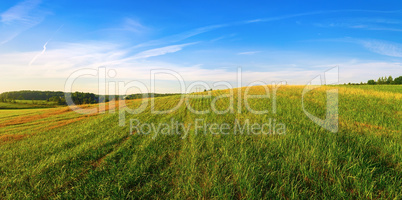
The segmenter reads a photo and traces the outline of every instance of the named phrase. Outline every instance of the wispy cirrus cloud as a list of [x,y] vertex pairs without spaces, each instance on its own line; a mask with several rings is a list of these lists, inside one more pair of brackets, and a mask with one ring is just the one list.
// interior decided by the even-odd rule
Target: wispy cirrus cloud
[[[30,66],[35,62],[37,58],[45,53],[47,44],[51,41],[49,40],[52,40],[53,36],[47,41],[46,42],[43,46],[43,50],[38,54],[30,61],[29,66]],[[64,25],[62,25],[56,30],[55,34],[61,29]]]
[[123,29],[131,32],[140,33],[147,29],[144,25],[143,25],[137,20],[135,20],[131,18],[125,18],[124,20]]
[[[205,33],[224,28],[244,25],[258,23],[263,23],[283,20],[295,18],[300,17],[318,15],[323,15],[332,13],[372,13],[395,14],[402,14],[401,10],[386,11],[376,10],[368,10],[351,9],[347,10],[321,10],[310,12],[298,13],[286,15],[281,15],[269,17],[246,20],[237,21],[225,23],[208,25],[209,26],[203,26],[175,34],[161,38],[152,40],[138,44],[130,49],[136,49],[144,47],[153,46],[157,46],[171,44],[185,40]],[[380,27],[370,27],[375,29],[382,29],[386,30],[386,28]],[[210,40],[212,41],[219,40],[223,38],[221,37]],[[391,29],[389,30],[396,31],[400,31],[397,29]],[[361,28],[357,24],[355,28]],[[396,23],[393,21],[389,21],[389,23]],[[137,23],[134,23],[134,27],[138,25]],[[323,26],[325,25],[319,24],[314,24],[317,25]],[[376,21],[381,22],[381,19]]]
[[261,51],[249,51],[247,52],[241,52],[237,54],[239,55],[253,55],[258,53]]
[[346,21],[340,22],[320,23],[314,23],[313,25],[318,27],[325,28],[344,28],[357,29],[361,29],[379,31],[391,31],[400,32],[402,31],[402,27],[395,21],[390,20],[389,22],[378,23],[374,23],[374,21],[372,21],[372,23],[365,21]]
[[[274,17],[257,19],[249,20],[238,21],[227,23],[209,25],[196,28],[186,31],[168,36],[158,39],[145,42],[140,44],[133,47],[133,49],[141,47],[152,46],[154,46],[166,44],[178,42],[195,36],[222,28],[236,26],[248,24],[264,22],[275,21],[291,18],[301,16],[313,15],[322,13],[320,10],[319,12],[299,13],[299,14],[279,16]],[[218,40],[220,39],[219,37]]]
[[189,43],[177,45],[172,45],[159,48],[152,49],[141,52],[134,55],[131,59],[137,59],[146,58],[163,55],[165,54],[172,53],[179,51],[183,49],[183,47],[195,44],[198,42],[192,42],[194,43]]
[[179,42],[192,37],[217,29],[225,27],[231,25],[229,24],[217,24],[215,25],[205,26],[175,34],[158,39],[145,42],[137,45],[132,48],[134,48],[163,45],[166,44]]
[[342,17],[326,19],[319,19],[313,23],[314,26],[324,28],[341,28],[360,29],[364,30],[385,31],[394,31],[398,32],[402,31],[402,26],[401,28],[402,21],[399,19],[402,17],[402,13],[399,9],[395,11],[354,11],[357,12],[365,12],[369,13],[370,12],[375,13],[381,15],[375,15],[368,17],[362,17],[358,16],[352,17]]
[[120,55],[114,58],[116,59],[106,61],[101,64],[102,65],[118,65],[122,64],[141,59],[145,59],[147,58],[154,57],[176,52],[181,51],[184,47],[196,44],[199,42],[191,42],[193,43],[188,43],[176,45],[171,45],[147,50],[139,52],[133,55],[131,54],[130,56],[131,49],[124,49],[119,51],[122,53],[118,54]]
[[383,55],[394,57],[402,57],[402,44],[400,43],[386,41],[382,40],[372,39],[360,39],[347,37],[345,38],[324,39],[308,40],[305,41],[323,42],[337,42],[350,43],[362,46],[363,47],[370,51],[378,54]]
[[41,0],[26,0],[17,4],[0,14],[0,30],[0,45],[1,45],[10,41],[16,37],[21,33],[39,24],[45,17],[47,13],[43,11],[38,10],[39,5],[41,4]]
[[[163,68],[175,71],[181,75],[187,84],[199,80],[203,80],[209,83],[225,80],[237,87],[236,82],[237,73],[235,63],[227,64],[228,68],[205,65],[186,65],[161,61],[154,59],[146,59],[180,51],[193,43],[173,45],[143,51],[130,56],[130,52],[124,50],[121,45],[95,41],[83,43],[49,43],[45,54],[39,56],[31,66],[27,65],[33,57],[41,52],[19,52],[0,54],[0,65],[1,85],[0,92],[16,88],[6,87],[10,82],[21,85],[21,89],[33,88],[55,90],[62,90],[66,79],[71,73],[79,69],[88,68],[96,69],[101,66],[116,70],[117,74],[116,78],[123,81],[139,80],[148,84],[150,80],[150,70]],[[376,78],[379,74],[396,76],[400,71],[402,64],[394,62],[372,61],[368,62],[364,61],[342,62],[314,59],[306,59],[315,61],[308,63],[302,61],[292,60],[293,65],[279,68],[274,63],[263,63],[264,67],[252,70],[245,65],[242,71],[242,78],[244,86],[254,81],[263,80],[268,84],[272,81],[286,81],[290,84],[304,84],[322,71],[336,65],[340,65],[340,82],[358,82]],[[164,81],[162,85],[158,86],[159,92],[177,92],[177,80],[172,77],[155,77],[159,80]],[[81,86],[77,90],[98,92],[96,86],[97,80],[92,77],[84,77],[79,79],[89,83]],[[50,80],[51,84],[35,86],[37,79]]]
[[29,66],[30,66],[34,63],[37,58],[45,53],[47,44],[49,43],[47,41],[43,46],[43,50],[38,54],[30,61]]
[[150,29],[150,28],[141,23],[139,20],[129,17],[126,17],[122,18],[120,23],[117,24],[117,26],[113,27],[96,30],[90,33],[103,32],[109,32],[113,34],[116,34],[116,31],[119,31],[130,32],[130,34],[134,33],[135,34],[142,34],[147,33]]
[[351,9],[346,9],[344,10],[321,10],[309,12],[291,14],[264,18],[260,18],[251,20],[247,20],[236,23],[237,24],[243,24],[254,23],[267,22],[288,19],[299,17],[317,15],[321,15],[337,13],[374,13],[393,14],[398,13],[402,14],[402,10],[383,11],[379,10],[371,10]]
[[135,48],[147,46],[162,45],[160,44],[173,43],[178,42],[204,33],[212,31],[223,28],[228,27],[243,25],[255,23],[260,23],[265,22],[276,21],[297,17],[304,16],[321,14],[331,12],[340,12],[338,11],[319,11],[315,12],[300,13],[296,14],[279,16],[264,18],[249,20],[245,20],[226,23],[210,25],[201,27],[179,33],[162,38],[146,42],[138,45],[133,48]]
[[377,40],[363,40],[359,42],[364,46],[364,47],[373,52],[376,53],[383,55],[395,57],[402,57],[402,44],[397,43],[393,43],[385,41]]
[[[79,43],[58,45],[53,43],[45,43],[43,50],[38,48],[36,52],[14,53],[0,55],[0,75],[5,78],[13,77],[24,78],[58,78],[61,86],[65,78],[73,71],[82,68],[95,68],[102,66],[115,69],[120,77],[134,80],[147,78],[151,69],[162,68],[168,68],[178,72],[188,81],[201,80],[211,81],[228,80],[235,80],[236,74],[231,67],[239,64],[235,62],[222,64],[222,67],[216,67],[220,63],[195,66],[185,66],[173,63],[161,62],[151,58],[181,51],[187,47],[197,43],[188,43],[190,38],[194,41],[195,36],[226,27],[281,20],[310,15],[326,14],[322,11],[266,18],[200,27],[169,36],[143,43],[132,48],[125,48],[128,44],[104,43],[86,43],[80,40]],[[311,77],[321,72],[323,68],[317,69],[309,69],[313,64],[308,65],[278,56],[285,65],[293,65],[282,69],[272,64],[272,60],[263,62],[259,69],[249,68],[249,72],[244,69],[243,73],[245,81],[262,80],[295,80],[289,84],[302,84]],[[339,63],[345,77],[344,81],[355,81],[357,76],[363,81],[376,76],[380,73],[391,74],[402,67],[400,63],[383,63],[379,62],[370,63],[346,64]],[[373,52],[388,56],[401,57],[399,44],[392,44],[381,41],[353,39],[353,43],[363,46]],[[33,11],[39,6],[33,6],[29,12],[9,12],[0,22],[10,27],[17,26],[22,23],[27,27],[33,19],[37,16],[42,16]],[[123,26],[118,27],[134,33],[140,32],[146,27],[134,19],[125,18]],[[241,52],[245,49],[231,51],[229,55],[252,55],[258,53],[257,51]],[[329,62],[324,60],[306,59],[315,61],[317,65],[322,66],[329,63],[333,66],[341,61]],[[210,41],[216,41],[225,37],[220,37]],[[365,28],[357,24],[355,28]],[[242,65],[248,67],[250,63]],[[0,37],[2,30],[0,25]],[[229,56],[227,60],[233,59]],[[39,19],[35,23],[40,23]],[[393,22],[389,24],[399,24]],[[245,58],[246,56],[236,56]],[[19,31],[14,33],[18,35]]]
[[17,21],[19,22],[30,23],[34,23],[34,19],[31,15],[32,10],[36,8],[41,2],[41,0],[26,0],[12,7],[6,11],[1,14],[1,22],[7,24],[9,24]]

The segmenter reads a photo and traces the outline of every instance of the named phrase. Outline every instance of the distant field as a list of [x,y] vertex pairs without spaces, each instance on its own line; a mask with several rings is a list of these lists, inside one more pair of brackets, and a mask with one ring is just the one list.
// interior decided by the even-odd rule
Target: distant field
[[32,104],[47,105],[54,105],[57,103],[55,102],[43,100],[16,100],[15,99],[16,103],[25,104]]
[[20,109],[39,108],[47,108],[56,107],[57,105],[52,102],[45,102],[47,101],[42,102],[32,103],[32,101],[28,100],[16,100],[16,103],[6,102],[0,102],[0,109]]
[[[321,118],[325,117],[326,99],[325,90],[339,88],[339,132],[332,133],[315,124],[304,113],[301,106],[302,86],[283,86],[277,90],[276,113],[272,112],[272,97],[267,99],[250,99],[248,105],[255,110],[269,109],[269,114],[256,115],[247,110],[244,101],[240,108],[235,102],[232,113],[220,114],[212,112],[205,114],[194,114],[184,104],[176,111],[161,115],[151,113],[151,103],[147,105],[145,111],[138,114],[126,114],[125,126],[119,126],[119,114],[114,105],[106,104],[105,113],[101,114],[81,115],[70,110],[66,107],[50,108],[0,110],[0,199],[47,198],[71,198],[122,199],[126,198],[165,199],[198,199],[203,198],[256,199],[323,198],[340,199],[402,199],[402,93],[400,86],[325,86],[306,95],[305,104],[307,111]],[[197,134],[194,125],[197,119],[202,119],[205,124],[220,123],[234,125],[237,121],[243,126],[248,119],[250,124],[270,122],[286,125],[286,134],[259,134],[234,134],[234,127],[229,127],[225,134]],[[177,129],[181,133],[188,129],[190,134],[157,135],[152,126],[149,135],[146,127],[130,134],[130,119],[141,123],[170,124],[174,120],[185,125]],[[197,99],[190,95],[186,97],[192,109],[198,111],[211,110],[211,102],[216,101],[217,111],[223,111],[230,106],[228,98],[214,99],[218,95],[229,94],[227,90],[217,90],[212,93],[213,97]],[[155,97],[155,110],[167,110],[175,106],[180,100],[180,96]],[[141,103],[140,99],[127,101],[129,108],[139,108]],[[249,94],[263,94],[264,89],[259,85],[250,90]],[[236,89],[233,94],[234,101],[243,100]],[[83,105],[90,108],[98,105]]]
[[402,93],[402,85],[374,85],[376,86],[370,85],[340,85],[343,87],[352,88],[368,90],[382,91],[386,92],[385,91],[397,93]]

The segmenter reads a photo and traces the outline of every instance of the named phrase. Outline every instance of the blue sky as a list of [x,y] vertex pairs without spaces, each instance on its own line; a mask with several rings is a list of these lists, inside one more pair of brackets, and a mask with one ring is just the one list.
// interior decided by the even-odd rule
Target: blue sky
[[[286,81],[290,84],[305,84],[313,78],[333,66],[339,66],[339,82],[358,82],[389,75],[402,76],[402,3],[395,1],[383,2],[375,1],[306,1],[302,2],[286,1],[174,1],[66,1],[35,0],[15,1],[0,2],[0,92],[25,89],[40,90],[63,90],[66,79],[72,72],[84,68],[96,69],[101,66],[115,70],[117,75],[112,81],[122,81],[139,80],[149,86],[149,70],[162,68],[174,70],[183,76],[186,84],[200,80],[211,84],[217,81],[228,81],[234,84],[238,67],[242,67],[243,85],[255,81]],[[81,78],[73,89],[98,93],[95,78]],[[159,77],[158,92],[177,92],[174,80],[168,77]]]

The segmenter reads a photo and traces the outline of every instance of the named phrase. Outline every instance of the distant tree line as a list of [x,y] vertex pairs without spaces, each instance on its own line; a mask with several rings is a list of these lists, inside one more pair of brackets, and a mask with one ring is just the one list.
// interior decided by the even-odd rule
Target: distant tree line
[[65,97],[71,97],[72,101],[77,105],[86,104],[90,104],[102,102],[108,102],[113,99],[135,99],[144,98],[161,97],[165,96],[178,95],[174,93],[161,94],[153,93],[137,94],[133,94],[123,97],[111,95],[97,95],[93,93],[76,92],[72,93],[66,93],[59,91],[39,91],[23,90],[21,91],[17,91],[5,92],[0,95],[0,102],[9,102],[16,103],[16,100],[45,100],[51,102],[55,102],[60,105],[67,105]]
[[376,85],[376,84],[380,85],[389,84],[402,84],[402,76],[396,77],[398,78],[393,79],[392,76],[388,76],[390,77],[381,77],[376,80],[378,81],[376,81],[372,79],[373,80],[368,80],[367,84],[372,85]]
[[[45,100],[51,102],[55,102],[60,105],[66,105],[65,93],[60,91],[36,91],[25,90],[21,91],[17,91],[5,92],[0,95],[0,102],[10,102],[14,103],[18,100]],[[73,102],[77,105],[83,104],[87,104],[98,103],[100,99],[99,96],[92,93],[76,92],[72,93],[66,93],[66,95],[71,97]],[[106,98],[102,98],[100,102],[107,102],[109,99],[108,95]]]
[[155,93],[138,93],[136,94],[132,94],[124,97],[124,99],[136,99],[147,98],[160,97],[176,95],[180,95],[177,93],[167,93],[163,94]]
[[389,77],[381,77],[376,80],[372,79],[367,81],[367,83],[360,82],[362,83],[358,84],[360,83],[350,83],[349,81],[348,85],[381,85],[401,85],[402,83],[402,76],[400,76],[394,79],[393,78],[392,76],[387,76]]
[[0,99],[1,101],[14,100],[47,100],[52,97],[57,96],[64,96],[64,93],[60,91],[36,91],[24,90],[22,91],[17,91],[5,92],[1,94],[0,95]]

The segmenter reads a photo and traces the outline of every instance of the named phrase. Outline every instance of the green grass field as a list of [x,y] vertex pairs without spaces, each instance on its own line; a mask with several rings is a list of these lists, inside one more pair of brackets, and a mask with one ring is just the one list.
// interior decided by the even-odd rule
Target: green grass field
[[32,104],[47,105],[54,105],[57,103],[55,102],[43,100],[16,100],[15,99],[16,103],[25,104]]
[[[273,99],[249,99],[248,104],[254,110],[268,109],[270,113],[258,115],[249,112],[236,88],[232,96],[234,101],[233,112],[222,114],[211,112],[204,114],[195,114],[184,104],[173,112],[165,114],[152,114],[150,102],[143,113],[125,115],[125,126],[119,126],[119,112],[111,105],[107,105],[105,114],[82,115],[63,107],[56,108],[14,109],[0,110],[0,199],[94,198],[101,199],[143,198],[148,199],[197,199],[201,198],[250,199],[264,198],[269,199],[325,199],[402,199],[402,91],[400,86],[326,86],[312,92],[305,98],[306,108],[309,112],[321,118],[325,117],[326,102],[325,89],[339,88],[339,132],[333,133],[317,125],[304,114],[301,104],[303,86],[281,86],[276,93],[276,113],[272,112]],[[274,134],[274,129],[268,134],[235,134],[235,126],[229,126],[225,134],[199,133],[194,125],[199,120],[204,124],[247,124],[272,122],[286,126],[286,134]],[[191,97],[208,93],[193,94],[186,96],[192,109],[199,111],[211,110],[211,102],[216,103],[216,109],[221,112],[230,107],[230,98],[214,99],[221,94],[229,94],[227,90],[217,90],[209,97],[196,99]],[[181,134],[156,134],[155,127],[136,129],[130,134],[130,120],[152,124],[171,123],[172,119],[185,125],[177,129]],[[175,106],[180,101],[180,96],[155,97],[155,110],[167,110]],[[127,101],[128,108],[139,108],[141,103],[140,99]],[[263,94],[263,87],[257,86],[250,89],[250,94]],[[241,107],[237,104],[239,97],[242,102]],[[98,105],[87,105],[94,108]]]
[[386,92],[401,93],[402,91],[402,85],[374,85],[376,86],[370,85],[340,85],[341,87],[352,88],[367,90],[384,91],[382,92],[388,91]]

